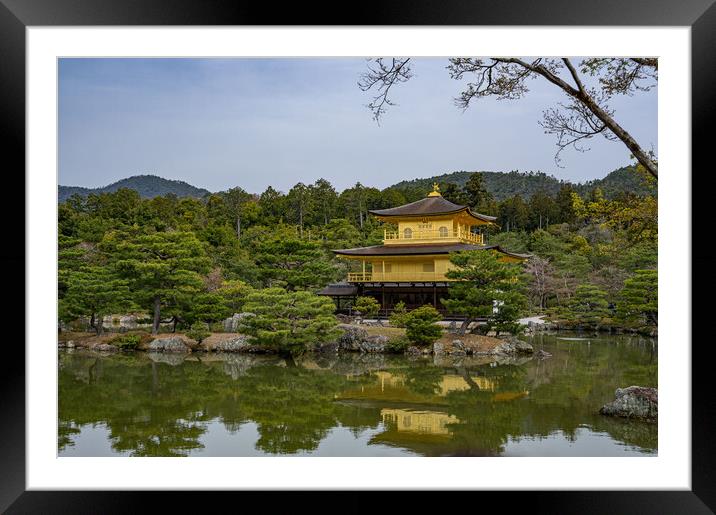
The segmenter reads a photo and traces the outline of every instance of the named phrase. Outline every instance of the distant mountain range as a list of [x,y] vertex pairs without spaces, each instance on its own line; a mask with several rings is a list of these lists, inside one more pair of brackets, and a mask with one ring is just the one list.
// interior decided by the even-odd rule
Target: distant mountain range
[[[612,198],[622,192],[632,192],[638,195],[656,194],[656,188],[651,186],[635,171],[633,165],[615,170],[603,178],[583,183],[573,183],[561,180],[541,172],[501,172],[485,171],[481,172],[487,189],[499,201],[517,194],[528,200],[536,191],[543,191],[551,195],[556,194],[563,185],[570,184],[579,193],[584,195],[598,186],[607,198]],[[153,175],[140,175],[130,177],[100,188],[89,188],[70,186],[59,186],[58,197],[59,202],[63,202],[74,194],[84,195],[114,192],[121,188],[135,189],[144,199],[171,194],[181,197],[202,198],[212,192],[193,186],[183,181],[171,180]],[[431,191],[433,182],[452,183],[463,186],[473,172],[459,171],[431,177],[398,182],[388,188],[404,191],[406,198],[422,198],[426,192]]]
[[170,194],[174,194],[178,197],[190,197],[201,198],[210,193],[207,189],[198,188],[183,181],[167,179],[153,175],[138,175],[124,179],[103,187],[97,188],[88,188],[72,186],[64,186],[60,185],[58,191],[58,201],[63,202],[74,194],[78,194],[82,196],[86,196],[90,194],[109,193],[114,192],[122,188],[132,189],[136,191],[144,198],[151,198]]
[[[656,194],[656,189],[648,184],[636,171],[634,166],[627,166],[613,171],[603,178],[581,183],[559,180],[553,176],[540,172],[520,172],[516,171],[504,172],[482,171],[483,180],[487,190],[499,201],[520,194],[524,199],[528,199],[538,191],[543,191],[548,194],[553,195],[557,193],[563,185],[570,185],[579,193],[583,195],[599,187],[607,198],[612,198],[623,192],[632,192],[638,195]],[[432,189],[432,185],[435,181],[440,184],[453,183],[463,187],[473,172],[459,171],[431,177],[400,182],[390,187],[403,192],[407,198],[420,197]]]

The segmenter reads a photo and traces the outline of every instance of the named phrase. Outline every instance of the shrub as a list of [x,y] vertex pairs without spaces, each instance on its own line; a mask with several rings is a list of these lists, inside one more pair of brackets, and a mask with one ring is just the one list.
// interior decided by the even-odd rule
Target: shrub
[[116,346],[122,350],[135,350],[138,346],[142,338],[138,335],[126,334],[113,339],[110,343]]
[[410,340],[406,336],[403,335],[396,337],[389,340],[386,346],[387,351],[391,353],[404,353],[411,344]]
[[375,298],[367,296],[362,296],[357,298],[353,307],[357,312],[358,310],[363,317],[368,317],[375,316],[378,312],[380,308],[380,305]]
[[412,311],[407,314],[406,327],[406,335],[409,341],[417,345],[430,345],[442,336],[442,329],[434,323],[442,319],[442,315],[433,307],[429,305],[425,305]]
[[408,312],[404,302],[400,301],[395,305],[391,314],[389,318],[391,325],[395,327],[406,327],[406,324]]
[[204,322],[196,322],[191,326],[190,330],[186,332],[186,336],[197,341],[199,344],[206,338],[211,335],[208,324]]
[[225,332],[224,323],[222,322],[214,322],[209,325],[210,332]]

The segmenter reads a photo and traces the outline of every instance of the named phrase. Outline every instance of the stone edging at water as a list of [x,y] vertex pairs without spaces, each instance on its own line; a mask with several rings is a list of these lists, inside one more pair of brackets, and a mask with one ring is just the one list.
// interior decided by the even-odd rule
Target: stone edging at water
[[[468,334],[460,337],[448,334],[430,346],[422,347],[410,346],[405,353],[410,355],[429,354],[455,356],[473,355],[478,356],[504,356],[520,354],[530,354],[535,351],[530,344],[512,336],[495,338]],[[197,351],[249,353],[269,353],[273,352],[264,347],[252,344],[247,336],[235,333],[215,333],[200,343],[181,335],[158,336],[147,343],[141,344],[138,349],[154,353],[189,353]],[[316,345],[311,351],[326,353],[343,352],[356,352],[366,354],[382,354],[393,353],[391,338],[381,334],[372,334],[364,327],[352,324],[339,324],[342,334],[333,342]],[[90,338],[78,341],[60,342],[59,346],[68,348],[81,347],[100,352],[119,352],[119,348],[101,337]]]
[[596,333],[621,334],[637,334],[645,336],[654,337],[658,337],[658,328],[645,327],[633,328],[611,325],[604,325],[585,327],[562,321],[543,321],[541,322],[527,321],[525,330],[527,334],[531,334],[543,332],[555,332],[562,331],[577,332],[582,331]]

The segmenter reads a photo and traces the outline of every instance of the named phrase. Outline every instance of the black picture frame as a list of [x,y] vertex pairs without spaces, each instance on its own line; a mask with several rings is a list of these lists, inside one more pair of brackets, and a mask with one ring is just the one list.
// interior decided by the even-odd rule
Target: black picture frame
[[[527,2],[514,0],[467,2],[458,0],[349,4],[342,9],[307,4],[231,3],[221,1],[153,0],[0,0],[0,108],[6,173],[2,174],[6,195],[2,205],[6,242],[13,242],[0,250],[6,289],[18,310],[23,309],[24,282],[19,270],[25,270],[25,225],[17,223],[18,213],[24,211],[25,185],[25,30],[27,26],[148,25],[411,25],[690,26],[692,33],[692,168],[703,174],[710,173],[709,126],[715,115],[716,77],[716,7],[713,0],[605,0],[579,3],[572,0],[546,0]],[[189,496],[189,492],[123,492],[25,491],[25,349],[18,345],[5,345],[0,376],[2,419],[0,426],[0,510],[9,513],[124,513],[149,508],[149,497],[161,496],[162,510],[186,512],[218,505],[240,495],[243,503],[265,502],[267,493],[204,492]],[[530,513],[712,513],[716,508],[716,476],[712,443],[716,429],[716,402],[707,368],[714,360],[714,344],[693,334],[692,344],[692,491],[478,492],[480,506],[519,502],[528,502]],[[344,511],[374,506],[363,491],[344,493],[339,505],[325,504],[328,509]],[[693,188],[697,175],[692,173],[692,206],[709,206],[708,188]],[[710,252],[695,253],[692,246],[692,271],[710,270]],[[692,295],[692,320],[709,320],[707,309],[713,309]],[[709,215],[697,216],[692,207],[693,234],[708,235]],[[401,502],[401,509],[424,503],[430,492],[416,492]],[[26,312],[14,318],[14,324],[33,315],[31,305]],[[681,341],[662,344],[688,346],[690,334]],[[700,281],[700,287],[705,289],[709,281]],[[682,170],[687,181],[690,170]],[[311,510],[321,508],[312,503]]]

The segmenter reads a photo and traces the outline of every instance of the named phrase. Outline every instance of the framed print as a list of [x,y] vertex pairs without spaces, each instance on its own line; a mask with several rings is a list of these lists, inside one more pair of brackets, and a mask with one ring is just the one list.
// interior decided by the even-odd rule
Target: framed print
[[[708,1],[686,3],[543,5],[539,11],[509,2],[490,8],[457,3],[374,13],[357,6],[353,22],[312,19],[305,10],[288,25],[290,10],[269,14],[195,3],[80,4],[5,1],[0,6],[4,135],[22,173],[7,173],[13,200],[24,198],[23,207],[4,203],[10,236],[4,255],[7,270],[25,269],[25,347],[8,343],[3,381],[6,421],[2,428],[1,508],[9,513],[128,511],[144,502],[137,490],[237,491],[262,490],[351,490],[355,499],[373,490],[435,490],[478,491],[496,501],[505,489],[537,502],[537,512],[709,512],[716,506],[711,439],[715,408],[705,368],[713,351],[691,333],[703,326],[709,304],[692,296],[692,273],[707,277],[709,254],[691,250],[709,215],[691,216],[698,202],[692,169],[707,170],[706,128],[713,111],[713,39],[716,10]],[[26,226],[15,222],[24,207]]]

